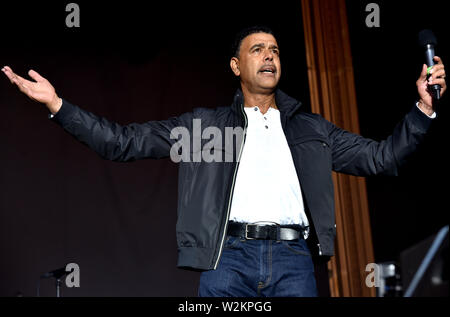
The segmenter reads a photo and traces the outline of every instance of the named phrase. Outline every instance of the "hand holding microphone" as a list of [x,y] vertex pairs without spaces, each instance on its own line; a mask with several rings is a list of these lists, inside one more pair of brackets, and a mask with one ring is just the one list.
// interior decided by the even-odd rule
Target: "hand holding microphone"
[[429,30],[424,30],[420,32],[418,37],[419,41],[419,45],[425,48],[425,58],[426,64],[423,65],[421,74],[416,84],[420,98],[419,102],[419,106],[425,113],[429,115],[433,114],[434,110],[433,106],[437,100],[439,100],[446,90],[445,71],[444,65],[440,57],[436,56],[434,49],[437,41],[433,33]]
[[[437,40],[435,36],[431,30],[425,29],[418,33],[418,39],[419,45],[425,48],[425,60],[428,67],[427,70],[427,75],[431,75],[431,72],[435,63],[434,64],[435,51],[435,47],[437,44]],[[435,83],[431,85],[431,90],[434,94],[435,99],[438,100],[440,99],[440,93],[441,85]]]

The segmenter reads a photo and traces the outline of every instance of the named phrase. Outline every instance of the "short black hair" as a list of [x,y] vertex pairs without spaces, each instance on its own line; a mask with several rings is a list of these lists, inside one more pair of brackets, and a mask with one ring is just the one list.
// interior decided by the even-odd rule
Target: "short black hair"
[[246,37],[252,34],[257,33],[265,33],[273,35],[275,38],[275,35],[272,29],[267,26],[261,25],[257,25],[253,26],[247,27],[238,32],[235,37],[231,50],[231,57],[234,57],[239,58],[240,50],[242,42]]

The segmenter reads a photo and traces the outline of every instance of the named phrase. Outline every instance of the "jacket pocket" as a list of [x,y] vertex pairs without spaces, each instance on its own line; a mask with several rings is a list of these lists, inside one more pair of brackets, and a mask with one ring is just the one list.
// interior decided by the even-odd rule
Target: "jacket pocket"
[[324,147],[329,148],[330,146],[329,141],[324,137],[320,135],[307,135],[288,140],[288,144],[291,146],[299,145],[308,142],[317,142],[323,146]]

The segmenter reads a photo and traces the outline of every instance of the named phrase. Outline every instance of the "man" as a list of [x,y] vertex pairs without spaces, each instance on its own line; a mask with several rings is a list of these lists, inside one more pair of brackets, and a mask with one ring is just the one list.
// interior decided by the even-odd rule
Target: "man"
[[[316,296],[317,292],[311,255],[316,254],[325,257],[333,256],[335,231],[332,170],[361,176],[377,174],[396,175],[400,164],[413,152],[426,133],[434,116],[433,99],[427,88],[431,84],[441,84],[441,96],[446,90],[444,65],[438,56],[429,79],[425,64],[417,82],[419,100],[395,129],[393,135],[380,143],[342,130],[318,115],[301,111],[300,103],[276,88],[281,75],[280,50],[272,31],[265,27],[254,27],[243,30],[237,37],[233,56],[230,61],[231,69],[240,80],[241,88],[236,93],[231,107],[221,107],[214,109],[196,108],[191,112],[166,120],[120,126],[81,109],[58,97],[52,85],[32,69],[29,74],[36,82],[25,80],[6,66],[1,70],[19,89],[31,98],[45,104],[51,113],[49,117],[77,139],[91,148],[104,158],[117,161],[131,161],[144,158],[160,158],[174,155],[174,132],[183,130],[191,132],[195,129],[194,120],[200,119],[203,127],[215,127],[224,132],[229,128],[242,128],[245,134],[236,144],[238,149],[230,161],[214,160],[183,160],[179,165],[177,238],[179,254],[177,266],[202,270],[199,289],[199,296]],[[200,149],[201,153],[229,154],[230,148],[218,141]],[[181,151],[189,158],[200,152],[181,146]]]

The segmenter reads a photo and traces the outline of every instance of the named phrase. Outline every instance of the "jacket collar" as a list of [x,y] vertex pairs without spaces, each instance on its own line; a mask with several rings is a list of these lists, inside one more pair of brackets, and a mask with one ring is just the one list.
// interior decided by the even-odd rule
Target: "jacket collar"
[[[280,112],[289,117],[298,110],[302,103],[300,102],[284,93],[284,92],[277,88],[275,95],[276,104],[280,111]],[[231,106],[233,111],[240,114],[240,110],[244,105],[244,97],[241,89],[238,88],[234,96],[233,102]]]

